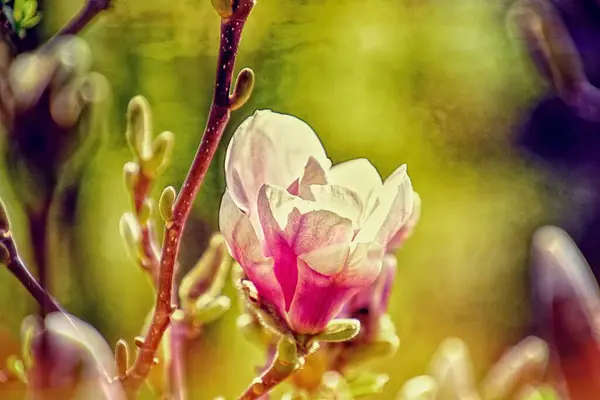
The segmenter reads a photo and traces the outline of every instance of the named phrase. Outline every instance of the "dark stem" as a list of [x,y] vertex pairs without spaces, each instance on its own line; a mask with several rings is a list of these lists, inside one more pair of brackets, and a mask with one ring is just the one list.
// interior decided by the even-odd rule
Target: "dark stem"
[[7,269],[15,276],[22,285],[32,296],[43,309],[45,313],[58,312],[65,312],[58,304],[42,287],[29,271],[19,256],[17,248],[13,238],[10,232],[5,233],[0,235],[0,242],[5,248],[8,254],[8,259],[6,262]]
[[47,42],[45,46],[50,47],[56,42],[59,37],[67,35],[75,35],[81,32],[97,15],[111,6],[113,0],[86,0],[86,3],[82,9],[65,25]]
[[133,366],[128,372],[124,382],[130,393],[135,393],[150,371],[157,350],[162,338],[170,323],[170,317],[173,310],[172,299],[175,266],[179,250],[181,237],[193,203],[210,165],[230,116],[230,104],[229,98],[235,60],[244,25],[254,5],[254,0],[238,0],[234,5],[233,15],[221,22],[220,48],[213,100],[206,126],[201,142],[180,192],[177,197],[173,210],[173,220],[166,224],[159,271],[156,305],[146,337]]

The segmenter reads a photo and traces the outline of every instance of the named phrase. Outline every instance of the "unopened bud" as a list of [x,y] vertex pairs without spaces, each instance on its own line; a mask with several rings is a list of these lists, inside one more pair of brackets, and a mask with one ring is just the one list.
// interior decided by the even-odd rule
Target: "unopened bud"
[[121,218],[119,226],[120,232],[121,237],[124,239],[127,249],[130,254],[130,256],[137,260],[141,253],[141,232],[140,227],[136,219],[132,213],[128,212],[123,214]]
[[128,123],[126,133],[126,138],[132,152],[138,160],[142,160],[147,159],[151,151],[150,145],[152,130],[152,116],[150,106],[146,99],[142,96],[135,96],[130,102],[128,106],[127,117]]
[[219,15],[224,19],[226,19],[230,17],[233,13],[233,9],[232,0],[211,0],[211,3]]
[[355,337],[360,331],[360,321],[353,319],[337,319],[330,321],[324,331],[315,336],[315,340],[326,342],[341,342],[349,340]]
[[397,400],[435,400],[438,389],[438,385],[435,379],[429,376],[420,376],[407,381],[398,395]]
[[118,377],[122,378],[126,376],[129,363],[129,349],[126,341],[122,339],[119,339],[116,344],[115,351],[115,360],[118,372]]
[[123,176],[126,189],[131,193],[133,192],[139,175],[139,165],[134,162],[126,162],[123,168]]
[[242,107],[247,101],[251,95],[255,80],[254,73],[250,68],[245,68],[240,71],[237,77],[233,93],[230,97],[230,110],[236,110]]
[[138,215],[139,223],[142,225],[146,225],[149,219],[152,215],[154,207],[154,201],[150,198],[146,198],[142,204],[139,211]]
[[184,277],[181,282],[179,289],[179,293],[180,299],[185,302],[204,296],[209,298],[213,298],[219,295],[224,287],[230,263],[225,242],[221,234],[217,233],[212,236],[207,249],[196,264]]
[[172,222],[173,218],[173,208],[176,198],[176,190],[171,186],[167,186],[163,191],[159,200],[159,211],[162,218],[166,223]]
[[152,155],[146,160],[144,160],[144,169],[154,176],[156,175],[160,175],[169,164],[172,156],[175,138],[173,132],[165,131],[156,137],[152,145]]

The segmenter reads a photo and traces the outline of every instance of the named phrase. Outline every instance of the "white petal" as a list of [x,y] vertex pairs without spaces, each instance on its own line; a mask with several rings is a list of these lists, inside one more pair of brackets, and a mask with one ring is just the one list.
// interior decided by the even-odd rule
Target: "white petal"
[[409,217],[413,209],[413,191],[411,182],[406,172],[406,166],[402,165],[384,182],[377,199],[379,203],[373,212],[365,222],[355,240],[366,243],[375,240],[385,247],[393,236],[399,230]]
[[382,180],[376,168],[365,158],[361,158],[348,161],[334,165],[327,174],[329,184],[342,186],[355,192],[359,197],[365,206],[372,192],[382,186]]
[[343,243],[321,248],[302,255],[299,258],[308,264],[310,268],[319,273],[328,276],[333,275],[340,271],[344,266],[349,253],[350,247],[350,243]]
[[236,130],[228,147],[225,163],[226,182],[234,202],[244,211],[253,211],[260,187],[265,184],[270,184],[287,187],[301,175],[309,157],[313,157],[327,170],[331,164],[323,147],[314,131],[305,123],[299,119],[289,115],[275,113],[269,110],[256,111],[252,116],[246,119]]
[[349,189],[340,186],[324,185],[313,185],[309,188],[317,206],[321,209],[332,211],[340,216],[351,220],[356,227],[358,227],[358,223],[363,207],[362,201],[357,194]]
[[354,234],[352,223],[349,219],[329,210],[315,209],[316,203],[306,201],[290,194],[283,189],[266,185],[259,192],[258,209],[260,220],[266,242],[269,247],[269,254],[277,254],[278,241],[282,238],[293,251],[297,255],[311,252],[317,249],[335,244],[350,242]]
[[311,156],[308,161],[305,167],[304,172],[302,176],[299,181],[298,188],[298,196],[304,199],[314,201],[314,198],[310,190],[310,185],[323,185],[327,184],[326,176],[326,172],[323,168],[315,158]]

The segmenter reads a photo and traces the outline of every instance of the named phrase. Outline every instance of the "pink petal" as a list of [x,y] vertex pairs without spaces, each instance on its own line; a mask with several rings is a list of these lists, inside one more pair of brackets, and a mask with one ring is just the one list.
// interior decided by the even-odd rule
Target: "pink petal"
[[336,277],[337,281],[346,286],[363,287],[367,287],[373,283],[380,273],[384,255],[384,248],[376,241],[371,243],[353,243],[354,249],[350,255],[344,268],[340,271]]
[[315,133],[307,124],[293,116],[275,113],[268,110],[261,110],[256,112],[242,123],[235,132],[228,146],[225,163],[226,182],[232,198],[239,208],[252,214],[260,187],[267,183],[285,187],[289,186],[301,175],[307,161],[310,156],[314,157],[321,165],[328,169],[331,164],[327,157],[324,149]]
[[297,284],[297,256],[306,253],[337,243],[349,243],[353,235],[351,222],[331,212],[322,210],[310,211],[303,215],[297,207],[310,210],[311,205],[303,200],[291,195],[283,189],[265,185],[259,193],[258,206],[259,215],[265,238],[265,253],[274,258],[275,262],[274,268],[275,274],[281,285],[285,298],[286,310],[290,306]]
[[312,334],[320,332],[325,328],[329,321],[335,317],[340,311],[346,302],[357,292],[357,288],[338,285],[332,277],[320,274],[303,261],[298,259],[298,287],[290,308],[288,314],[288,319],[293,330],[299,334]]
[[357,242],[366,243],[370,242],[374,240],[385,246],[404,224],[409,217],[413,209],[413,191],[411,182],[406,172],[406,166],[404,165],[396,170],[385,182],[380,191],[378,199],[379,203],[373,212],[365,222],[355,239]]
[[361,158],[348,161],[334,165],[329,171],[327,176],[330,184],[337,185],[350,189],[358,195],[363,204],[367,205],[367,201],[374,190],[382,186],[382,180],[376,168],[365,158]]
[[238,209],[229,195],[227,190],[223,197],[220,210],[220,229],[227,244],[230,254],[239,263],[247,277],[254,283],[260,296],[270,303],[284,316],[284,298],[282,289],[274,273],[273,260],[264,256],[261,250],[261,244],[248,217]]
[[253,262],[262,262],[265,258],[261,250],[261,245],[254,229],[248,217],[242,212],[241,212],[233,201],[227,189],[222,199],[219,215],[219,226],[228,247],[230,253],[235,260],[241,265]]

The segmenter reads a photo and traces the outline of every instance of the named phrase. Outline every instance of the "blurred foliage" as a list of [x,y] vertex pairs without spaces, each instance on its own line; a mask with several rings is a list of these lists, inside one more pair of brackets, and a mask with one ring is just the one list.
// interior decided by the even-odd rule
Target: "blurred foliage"
[[[377,368],[391,377],[381,398],[391,398],[408,378],[421,374],[442,338],[458,335],[469,344],[478,376],[510,345],[516,343],[527,329],[526,260],[530,234],[549,216],[542,179],[512,146],[515,133],[542,89],[518,46],[510,40],[505,28],[506,1],[452,0],[441,1],[343,0],[259,0],[246,28],[237,67],[251,66],[256,73],[256,85],[250,101],[234,114],[223,143],[203,187],[184,242],[183,269],[191,267],[201,253],[215,224],[223,184],[224,149],[234,128],[257,108],[267,108],[296,115],[309,123],[320,136],[334,162],[367,156],[385,177],[400,163],[407,163],[415,187],[423,199],[423,215],[414,235],[399,253],[399,270],[390,308],[402,345],[395,359],[382,361]],[[174,163],[156,189],[155,197],[167,183],[180,187],[203,130],[211,97],[218,42],[218,18],[208,0],[146,1],[116,0],[114,9],[104,15],[85,35],[93,50],[94,67],[111,81],[113,95],[104,126],[106,142],[88,162],[77,210],[73,262],[53,261],[53,290],[69,310],[98,327],[112,345],[122,336],[130,341],[140,330],[153,302],[151,287],[144,274],[129,260],[118,233],[119,219],[128,206],[120,170],[129,157],[124,135],[126,106],[132,96],[143,93],[153,106],[156,131],[171,130],[176,136]],[[235,331],[235,309],[190,348],[190,399],[234,398],[250,380],[265,357]],[[0,275],[0,358],[18,349],[19,323],[33,305],[7,272]],[[69,18],[82,3],[74,0],[46,0],[45,29],[51,33]],[[19,228],[19,203],[6,186],[6,171],[1,171],[0,189],[15,217],[17,237],[24,251],[28,248],[26,227]]]

